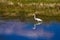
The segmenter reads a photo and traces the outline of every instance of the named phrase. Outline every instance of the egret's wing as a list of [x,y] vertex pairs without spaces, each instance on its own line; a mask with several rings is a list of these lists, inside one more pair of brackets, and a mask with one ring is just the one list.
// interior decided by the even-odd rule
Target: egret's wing
[[36,18],[35,19],[35,20],[40,21],[42,21],[42,19]]

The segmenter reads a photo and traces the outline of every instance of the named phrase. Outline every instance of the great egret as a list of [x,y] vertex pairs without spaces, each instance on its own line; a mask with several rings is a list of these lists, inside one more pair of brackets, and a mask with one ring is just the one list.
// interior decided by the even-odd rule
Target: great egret
[[40,23],[34,24],[33,30],[34,29],[36,29],[36,25],[38,25],[42,23],[42,19],[38,18],[36,18],[36,14],[34,14],[34,19],[38,22]]
[[43,20],[39,18],[36,18],[36,14],[34,14],[34,19],[39,22]]

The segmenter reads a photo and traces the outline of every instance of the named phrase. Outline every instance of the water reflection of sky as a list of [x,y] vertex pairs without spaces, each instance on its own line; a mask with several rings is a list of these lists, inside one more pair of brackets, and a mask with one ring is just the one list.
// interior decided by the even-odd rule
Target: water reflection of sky
[[[60,35],[60,22],[50,22],[49,24],[43,23],[41,25],[37,25],[37,29],[35,30],[32,29],[34,25],[33,23],[25,23],[17,21],[1,21],[0,24],[0,35],[1,33],[0,38],[1,40],[59,40],[60,38],[59,39]],[[3,34],[5,35],[2,35]],[[4,38],[5,39],[3,39],[3,38]]]

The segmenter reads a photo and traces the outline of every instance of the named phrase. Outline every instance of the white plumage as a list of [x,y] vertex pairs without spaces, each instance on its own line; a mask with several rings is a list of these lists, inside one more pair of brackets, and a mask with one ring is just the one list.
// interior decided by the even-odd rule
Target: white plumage
[[36,18],[36,15],[34,13],[34,19],[37,21],[42,21],[42,19]]
[[33,18],[37,21],[42,21],[42,20],[38,18]]

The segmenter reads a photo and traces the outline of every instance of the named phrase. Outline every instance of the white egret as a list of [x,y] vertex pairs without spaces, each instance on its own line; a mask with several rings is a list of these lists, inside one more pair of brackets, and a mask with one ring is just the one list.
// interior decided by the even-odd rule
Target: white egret
[[38,17],[37,19],[35,13],[34,15],[34,19],[39,22],[43,20],[39,18]]
[[33,30],[34,29],[36,29],[36,25],[38,25],[42,23],[42,19],[38,18],[36,18],[36,14],[34,14],[34,20],[35,20],[40,23],[34,24]]

